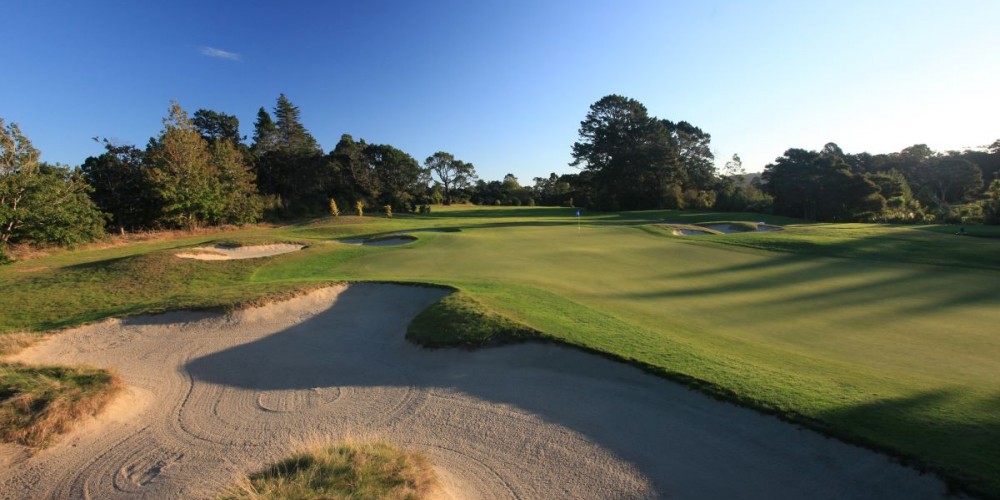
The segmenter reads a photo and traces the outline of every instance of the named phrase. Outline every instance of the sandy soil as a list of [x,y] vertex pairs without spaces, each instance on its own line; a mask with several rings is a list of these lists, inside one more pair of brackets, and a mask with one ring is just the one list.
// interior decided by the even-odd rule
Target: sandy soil
[[114,366],[129,386],[128,394],[99,419],[31,458],[16,458],[0,471],[0,498],[197,498],[226,486],[237,473],[255,470],[285,455],[295,443],[369,435],[424,450],[442,474],[448,498],[941,498],[946,491],[939,481],[893,463],[885,457],[710,398],[617,362],[555,345],[527,344],[474,351],[421,349],[403,339],[410,318],[446,293],[440,290],[380,284],[357,284],[320,290],[292,300],[223,317],[187,312],[104,322],[61,334],[19,354],[21,361]]
[[266,257],[297,251],[303,249],[306,245],[294,244],[269,244],[267,245],[244,246],[238,247],[230,247],[223,245],[218,245],[210,247],[196,247],[187,252],[175,254],[176,257],[200,260],[223,260],[246,259]]

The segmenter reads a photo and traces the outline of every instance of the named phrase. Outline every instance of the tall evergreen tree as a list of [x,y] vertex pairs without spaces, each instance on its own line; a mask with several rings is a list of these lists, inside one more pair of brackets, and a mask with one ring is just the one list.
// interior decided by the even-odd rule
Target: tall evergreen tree
[[275,123],[279,148],[295,154],[313,154],[322,152],[317,142],[301,123],[300,118],[300,109],[292,104],[283,93],[279,95],[274,111]]
[[265,153],[276,150],[279,142],[277,128],[272,118],[265,108],[261,107],[258,111],[256,120],[254,125],[255,129],[253,139],[253,144],[251,148],[254,154],[259,157]]

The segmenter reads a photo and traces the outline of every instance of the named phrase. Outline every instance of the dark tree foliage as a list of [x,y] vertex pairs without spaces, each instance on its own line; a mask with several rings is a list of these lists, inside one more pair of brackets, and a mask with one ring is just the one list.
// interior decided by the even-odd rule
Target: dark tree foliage
[[364,154],[368,163],[368,169],[375,181],[377,191],[371,195],[379,207],[390,205],[395,212],[412,211],[419,195],[423,190],[420,185],[422,178],[422,169],[417,161],[407,153],[388,145],[371,144],[364,148]]
[[910,198],[912,194],[911,190],[904,176],[896,170],[877,172],[865,174],[866,178],[878,186],[880,194],[887,200],[894,198]]
[[685,122],[675,123],[650,116],[644,106],[636,100],[617,95],[608,95],[592,105],[579,130],[580,140],[572,146],[573,166],[582,167],[592,182],[588,199],[596,208],[603,210],[629,210],[663,208],[684,208],[685,200],[702,198],[713,182],[715,173],[712,154],[708,146],[711,137],[699,129]]
[[522,206],[531,206],[535,204],[534,191],[530,188],[522,187],[514,174],[507,173],[502,181],[489,181],[479,180],[472,190],[470,201],[476,204],[487,205]]
[[830,221],[861,220],[873,217],[885,210],[885,199],[879,193],[879,188],[862,174],[853,173],[840,155],[828,145],[822,152],[799,149],[789,149],[773,163],[766,166],[762,176],[766,191],[774,197],[774,209],[776,213],[813,220]]
[[553,171],[548,178],[538,177],[534,178],[533,196],[539,205],[550,206],[563,206],[569,204],[569,200],[572,196],[573,187],[569,179],[576,176],[573,174],[558,176]]
[[285,95],[281,94],[274,109],[275,120],[261,107],[255,124],[254,143],[251,148],[254,158],[255,172],[261,193],[278,199],[281,215],[292,216],[324,213],[328,205],[328,193],[336,173],[335,169],[325,157],[317,142],[301,123],[299,108],[293,105]]
[[358,200],[370,205],[378,191],[378,179],[372,168],[365,151],[368,146],[364,140],[356,141],[348,134],[343,134],[340,140],[328,157],[334,166],[336,177],[331,189],[331,197],[339,198],[345,202],[345,206],[353,206]]
[[152,226],[160,209],[151,193],[145,172],[146,167],[144,153],[133,145],[117,145],[104,138],[105,153],[95,157],[87,157],[80,169],[82,176],[93,189],[91,197],[101,211],[109,215],[111,225],[123,233],[127,230],[135,230]]
[[455,159],[452,154],[439,151],[425,160],[425,166],[430,173],[434,175],[444,188],[444,202],[449,205],[455,201],[455,192],[463,189],[473,184],[477,178],[474,165]]
[[914,176],[924,193],[929,193],[933,202],[939,205],[955,203],[974,198],[978,195],[983,186],[982,173],[976,165],[962,158],[950,156],[931,158]]
[[678,155],[682,165],[681,174],[683,186],[687,189],[707,190],[711,188],[716,175],[715,158],[710,148],[711,135],[685,121],[674,123],[668,120],[663,120],[663,124],[672,136],[678,147]]
[[192,121],[202,138],[206,140],[209,144],[213,144],[219,141],[228,141],[235,145],[240,144],[242,140],[239,131],[239,121],[236,116],[205,109],[199,109],[193,115]]

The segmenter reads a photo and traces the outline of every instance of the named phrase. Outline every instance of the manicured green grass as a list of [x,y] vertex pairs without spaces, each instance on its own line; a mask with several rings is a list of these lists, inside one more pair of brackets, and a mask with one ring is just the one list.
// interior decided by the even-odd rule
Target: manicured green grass
[[42,446],[50,443],[55,436],[67,431],[82,417],[95,415],[121,388],[121,382],[117,377],[105,370],[76,367],[33,367],[9,363],[0,363],[0,441],[18,443],[31,446]]
[[539,338],[539,334],[487,308],[466,292],[457,292],[446,297],[421,312],[408,327],[407,338],[416,343],[429,347],[453,346],[480,347],[491,345],[497,345],[535,338]]
[[[452,335],[462,345],[486,344],[508,332],[536,331],[541,336],[627,360],[725,398],[791,418],[834,435],[910,458],[984,495],[1000,489],[1000,240],[963,237],[933,227],[848,224],[816,224],[756,214],[657,211],[575,216],[575,208],[434,208],[432,215],[389,218],[324,218],[280,228],[225,233],[226,241],[298,241],[311,245],[305,250],[261,260],[211,262],[183,261],[171,257],[175,249],[213,241],[205,236],[102,250],[74,252],[0,268],[0,303],[2,331],[42,330],[91,321],[107,316],[161,311],[169,308],[228,306],[335,280],[370,280],[444,284],[461,291],[423,313],[410,330],[425,343],[442,344]],[[666,221],[679,224],[745,221],[784,225],[785,231],[680,237],[656,225]],[[402,231],[418,239],[398,247],[361,247],[336,243],[337,238],[380,236]]]
[[247,478],[219,496],[219,500],[251,499],[255,500],[316,499],[361,499],[416,500],[428,497],[436,483],[434,472],[426,458],[418,453],[403,451],[383,441],[361,443],[350,443],[321,447],[297,454]]

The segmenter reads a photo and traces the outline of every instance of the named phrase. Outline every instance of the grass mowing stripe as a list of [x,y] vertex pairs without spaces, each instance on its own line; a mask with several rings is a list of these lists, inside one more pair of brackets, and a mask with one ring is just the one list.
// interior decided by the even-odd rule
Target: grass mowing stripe
[[[18,310],[17,318],[0,317],[0,330],[40,329],[113,314],[138,313],[159,308],[213,305],[336,280],[367,280],[435,283],[457,287],[490,311],[568,343],[649,366],[750,404],[802,417],[838,435],[912,457],[965,482],[980,494],[1000,491],[1000,379],[1000,337],[994,333],[1000,320],[1000,264],[995,241],[935,232],[934,228],[809,224],[765,218],[766,222],[795,223],[784,231],[682,238],[660,234],[646,226],[666,219],[680,223],[756,220],[760,215],[660,211],[616,214],[584,214],[580,230],[571,209],[454,208],[421,217],[353,221],[322,219],[287,227],[226,233],[226,239],[308,240],[313,246],[303,251],[231,267],[207,262],[197,290],[185,287],[183,275],[193,269],[145,262],[170,253],[170,248],[204,242],[205,237],[65,254],[0,269],[0,310]],[[416,243],[388,248],[353,247],[329,241],[341,237],[382,235],[401,230],[418,237]],[[126,258],[117,266],[129,273],[147,273],[145,280],[116,278],[100,268],[113,266],[99,257]],[[456,233],[420,232],[440,228],[462,229]],[[124,283],[129,294],[116,295],[115,287]]]

